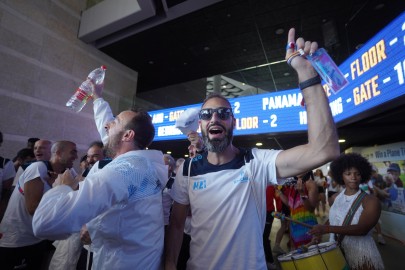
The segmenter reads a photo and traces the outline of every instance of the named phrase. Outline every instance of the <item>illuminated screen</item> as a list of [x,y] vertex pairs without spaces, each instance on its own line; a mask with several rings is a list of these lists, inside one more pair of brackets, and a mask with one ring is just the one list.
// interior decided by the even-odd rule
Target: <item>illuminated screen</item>
[[[364,45],[363,47],[350,57],[339,67],[349,82],[348,86],[336,94],[329,90],[326,84],[324,88],[328,96],[332,113],[336,123],[344,120],[394,99],[405,94],[405,13],[403,13]],[[299,89],[293,89],[284,91],[229,99],[232,106],[236,122],[235,136],[252,134],[269,133],[273,134],[277,133],[306,130],[307,126],[305,109],[301,105],[302,95]],[[185,137],[178,129],[174,127],[176,120],[181,113],[188,108],[201,106],[201,104],[184,106],[150,112],[156,129],[155,141],[165,140],[184,139]]]

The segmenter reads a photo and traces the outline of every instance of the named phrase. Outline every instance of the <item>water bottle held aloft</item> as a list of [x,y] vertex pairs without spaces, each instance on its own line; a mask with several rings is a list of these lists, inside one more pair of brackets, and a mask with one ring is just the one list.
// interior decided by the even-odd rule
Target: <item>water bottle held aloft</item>
[[106,67],[104,65],[90,72],[86,80],[80,85],[76,91],[68,101],[65,105],[70,108],[76,112],[80,112],[85,105],[92,96],[94,91],[94,85],[92,84],[98,85],[102,84],[104,80]]

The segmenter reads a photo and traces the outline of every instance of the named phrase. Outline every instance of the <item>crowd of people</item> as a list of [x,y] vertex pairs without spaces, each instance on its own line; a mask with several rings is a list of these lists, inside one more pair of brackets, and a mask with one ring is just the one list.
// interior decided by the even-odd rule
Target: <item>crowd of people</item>
[[[23,264],[26,269],[86,269],[90,263],[94,269],[273,269],[277,268],[272,252],[278,255],[285,252],[280,246],[281,239],[288,228],[290,239],[289,249],[294,250],[302,246],[319,243],[321,234],[329,233],[345,237],[340,240],[351,269],[383,269],[382,261],[374,244],[371,255],[363,252],[364,245],[372,245],[371,231],[378,224],[381,208],[378,198],[371,195],[364,196],[350,224],[342,223],[353,202],[362,191],[360,185],[370,179],[372,168],[368,161],[356,154],[339,155],[338,137],[326,95],[320,83],[319,76],[310,63],[302,54],[310,54],[318,49],[317,43],[295,38],[295,29],[290,29],[285,59],[297,73],[307,112],[308,122],[308,143],[286,150],[268,150],[238,147],[233,144],[233,132],[236,122],[229,100],[218,94],[212,94],[204,100],[199,113],[201,136],[195,132],[188,134],[190,158],[177,160],[157,150],[147,149],[153,140],[155,130],[148,112],[138,109],[124,111],[114,117],[109,105],[102,97],[103,85],[94,85],[93,105],[95,121],[101,140],[90,144],[85,156],[80,158],[80,172],[76,173],[72,165],[78,157],[75,143],[71,141],[52,142],[46,139],[32,138],[24,149],[19,150],[14,161],[1,158],[2,205],[5,210],[1,223],[0,254],[1,268],[7,270]],[[269,235],[276,210],[289,217],[289,222],[283,220],[272,251]],[[326,215],[327,203],[331,206],[327,224],[318,224],[317,215]],[[329,177],[324,177],[322,170],[312,170],[332,161]],[[383,184],[377,178],[374,182],[381,196],[385,197]],[[294,177],[293,185],[287,180]],[[395,173],[391,179],[396,184]]]

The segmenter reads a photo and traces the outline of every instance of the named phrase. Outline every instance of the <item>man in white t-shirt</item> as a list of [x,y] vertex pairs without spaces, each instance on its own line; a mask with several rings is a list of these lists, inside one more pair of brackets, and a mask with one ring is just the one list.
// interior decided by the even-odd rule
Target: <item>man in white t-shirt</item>
[[[12,182],[16,172],[15,171],[13,163],[11,160],[0,156],[0,199],[1,199],[3,191],[3,187],[9,186],[8,187],[10,188]],[[0,134],[0,147],[3,142],[3,135],[1,131]]]
[[[44,140],[40,139],[34,143],[34,149],[33,149],[36,162],[37,161],[49,161],[51,157],[51,152],[52,142],[48,140]],[[19,167],[14,178],[13,183],[13,187],[15,187],[17,183],[19,178],[24,171],[31,163],[31,162],[27,163],[26,163]]]
[[[189,210],[191,208],[191,229],[190,258],[187,264],[187,269],[244,269],[267,270],[262,238],[266,215],[266,198],[265,193],[267,185],[280,183],[277,179],[294,176],[332,160],[340,154],[336,130],[326,96],[316,72],[309,61],[299,55],[298,49],[308,55],[317,49],[317,42],[305,42],[301,37],[295,41],[295,29],[289,31],[286,60],[297,71],[301,89],[307,106],[308,128],[308,143],[285,151],[237,148],[232,144],[233,130],[237,124],[232,107],[227,99],[217,94],[209,96],[204,101],[199,114],[199,123],[202,133],[203,141],[207,151],[191,160],[187,159],[178,171],[172,190],[173,204],[169,229],[167,236],[165,270],[175,269],[183,235],[184,224]],[[189,138],[192,144],[197,138]]]
[[76,146],[73,142],[67,141],[59,141],[54,144],[51,149],[52,155],[49,162],[39,161],[33,163],[27,167],[18,180],[17,185],[13,192],[7,209],[1,224],[2,232],[2,237],[0,240],[0,259],[2,270],[14,269],[14,265],[19,265],[24,258],[29,269],[40,269],[47,243],[34,235],[32,225],[33,216],[42,197],[52,186],[57,174],[63,172],[68,168],[72,168],[74,160],[77,159],[77,153]]

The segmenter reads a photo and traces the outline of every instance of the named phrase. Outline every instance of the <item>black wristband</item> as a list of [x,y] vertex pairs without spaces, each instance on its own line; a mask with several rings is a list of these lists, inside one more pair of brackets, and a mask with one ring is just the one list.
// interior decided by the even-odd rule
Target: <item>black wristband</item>
[[317,76],[300,83],[299,84],[299,88],[302,90],[306,88],[314,85],[319,84],[321,83],[321,79],[319,75],[317,75]]

